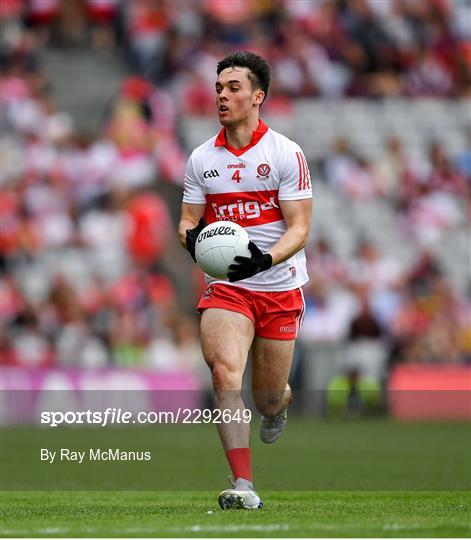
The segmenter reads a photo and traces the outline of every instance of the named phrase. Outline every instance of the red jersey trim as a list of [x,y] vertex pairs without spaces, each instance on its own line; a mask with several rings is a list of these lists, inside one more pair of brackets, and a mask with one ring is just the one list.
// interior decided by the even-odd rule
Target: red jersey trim
[[309,168],[305,157],[302,153],[301,156],[305,166],[305,173],[306,171],[305,178],[305,184],[304,188],[306,189],[310,189],[310,175]]
[[298,181],[298,190],[304,190],[310,188],[309,175],[309,171],[307,163],[304,156],[301,152],[295,152],[298,164],[298,170],[299,174]]
[[302,170],[302,166],[301,162],[300,153],[299,152],[295,152],[298,164],[298,170],[299,174],[298,183],[298,190],[301,190],[302,188],[302,175],[303,177]]
[[268,126],[260,119],[257,129],[252,133],[252,138],[250,144],[240,149],[237,149],[228,145],[226,134],[226,129],[227,128],[223,127],[217,136],[215,143],[215,147],[219,147],[222,146],[226,149],[233,154],[238,157],[256,145],[268,130]]

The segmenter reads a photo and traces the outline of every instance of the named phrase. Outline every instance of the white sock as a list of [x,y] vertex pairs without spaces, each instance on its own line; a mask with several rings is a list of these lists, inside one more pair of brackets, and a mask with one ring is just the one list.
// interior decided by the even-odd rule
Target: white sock
[[244,489],[248,488],[252,490],[254,489],[253,487],[253,483],[250,481],[246,479],[242,478],[238,478],[235,482],[235,488],[238,489]]

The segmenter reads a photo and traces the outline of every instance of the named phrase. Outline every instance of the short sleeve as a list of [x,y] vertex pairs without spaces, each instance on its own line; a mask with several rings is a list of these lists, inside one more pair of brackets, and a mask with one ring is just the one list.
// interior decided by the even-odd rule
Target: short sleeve
[[281,170],[279,190],[279,200],[295,200],[312,198],[312,194],[310,174],[306,159],[301,149],[298,145],[293,144],[286,152]]
[[183,190],[183,202],[191,204],[205,204],[206,200],[203,186],[195,171],[194,162],[194,156],[192,153],[187,163],[185,174]]

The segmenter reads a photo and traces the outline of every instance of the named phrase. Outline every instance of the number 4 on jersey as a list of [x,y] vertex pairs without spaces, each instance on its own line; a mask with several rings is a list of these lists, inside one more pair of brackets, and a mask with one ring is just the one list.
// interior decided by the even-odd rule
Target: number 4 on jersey
[[241,179],[240,175],[240,171],[241,170],[237,169],[232,176],[232,180],[238,182],[236,183],[240,183]]

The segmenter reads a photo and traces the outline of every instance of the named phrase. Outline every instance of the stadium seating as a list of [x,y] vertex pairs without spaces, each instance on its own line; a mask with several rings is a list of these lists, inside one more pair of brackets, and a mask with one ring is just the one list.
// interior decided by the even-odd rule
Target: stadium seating
[[[25,27],[20,0],[18,13],[9,21],[1,20],[2,28],[16,28],[23,41],[8,40],[2,45],[4,97],[1,107],[6,119],[6,132],[1,135],[4,187],[11,203],[1,209],[17,243],[10,245],[9,228],[2,240],[8,248],[2,262],[2,287],[7,291],[4,318],[11,336],[2,347],[10,364],[22,366],[22,358],[9,354],[23,338],[30,323],[55,351],[67,319],[54,297],[56,277],[64,278],[70,294],[68,308],[79,305],[90,335],[102,332],[102,318],[110,324],[100,336],[111,365],[119,363],[119,346],[139,351],[130,361],[158,371],[178,365],[189,349],[196,351],[186,368],[196,371],[204,386],[209,384],[196,366],[200,359],[194,318],[188,346],[180,341],[187,311],[192,310],[201,285],[186,254],[181,251],[169,224],[167,253],[143,268],[133,257],[121,227],[128,217],[125,207],[103,207],[103,197],[115,192],[124,160],[116,161],[121,133],[132,134],[145,162],[156,173],[150,186],[176,222],[185,160],[189,153],[221,128],[212,113],[214,67],[219,55],[232,47],[224,33],[211,36],[215,49],[207,49],[194,37],[205,32],[205,3],[190,3],[190,15],[196,23],[189,34],[177,11],[170,6],[155,33],[155,57],[135,59],[140,34],[131,32],[132,4],[122,5],[119,20],[112,17],[106,22],[121,33],[119,46],[102,47],[85,32],[54,37],[54,28],[47,47],[47,23],[31,20],[32,29]],[[272,95],[261,111],[266,123],[300,144],[310,164],[315,198],[311,237],[306,250],[314,283],[306,286],[307,311],[305,329],[301,335],[306,388],[326,388],[329,380],[343,370],[348,357],[381,380],[393,363],[419,358],[422,362],[465,362],[471,355],[464,322],[469,311],[469,239],[471,232],[466,216],[471,171],[456,171],[457,159],[470,155],[471,112],[465,78],[459,80],[451,93],[427,89],[411,98],[404,83],[409,67],[405,64],[395,65],[396,91],[379,95],[367,82],[355,80],[347,49],[330,34],[323,40],[316,37],[317,19],[296,12],[291,2],[282,2],[286,18],[299,27],[302,43],[308,47],[315,41],[324,52],[338,56],[343,68],[352,75],[352,85],[323,92],[328,86],[302,86],[291,91],[283,86],[277,47],[270,47],[271,40],[284,35],[283,27],[275,31],[261,19],[254,24],[268,40],[267,54],[282,82],[275,77]],[[362,347],[349,341],[348,326],[356,312],[365,284],[356,274],[369,263],[360,252],[364,243],[377,249],[379,266],[393,264],[399,277],[378,290],[374,281],[365,285],[384,331],[379,347]],[[392,135],[402,144],[406,171],[397,175],[387,190],[378,184],[377,166],[387,159]],[[435,324],[442,327],[444,317],[458,330],[448,329],[453,346],[429,357]],[[131,101],[133,118],[123,131],[110,129],[110,121],[122,102]],[[158,62],[171,23],[183,46],[168,50],[167,62]],[[325,240],[334,271],[316,275],[322,263],[317,241]],[[356,3],[339,3],[330,14],[341,27],[348,11],[353,17]],[[196,84],[201,92],[193,105],[199,114],[190,111],[185,92]],[[325,300],[327,318],[341,312],[331,328],[319,328]],[[433,158],[433,143],[441,144],[442,162]],[[154,21],[152,8],[143,3],[144,19]],[[163,350],[173,351],[168,363],[156,358]],[[129,342],[120,342],[121,330],[131,327]],[[458,23],[452,29],[458,41],[465,39]],[[108,306],[108,295],[120,298],[120,305]],[[239,27],[244,47],[254,45]],[[139,332],[143,312],[148,334]],[[85,28],[88,22],[79,20],[77,28]],[[381,14],[376,13],[374,24],[380,24]],[[67,10],[72,3],[63,2],[61,9]],[[404,11],[398,18],[404,22],[408,16]],[[288,46],[293,36],[283,36]],[[436,279],[443,271],[444,283]],[[135,161],[126,170],[135,170]]]

